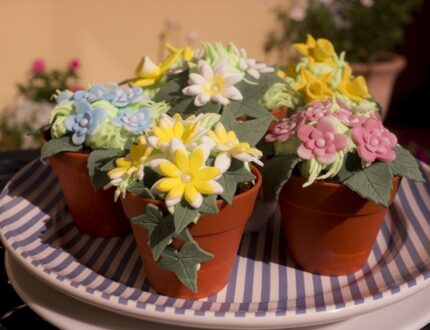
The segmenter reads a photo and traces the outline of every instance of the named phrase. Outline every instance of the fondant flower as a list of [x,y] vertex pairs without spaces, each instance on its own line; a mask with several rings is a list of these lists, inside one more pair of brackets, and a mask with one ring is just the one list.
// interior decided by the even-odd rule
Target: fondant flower
[[113,124],[118,127],[123,127],[127,131],[137,134],[146,131],[150,126],[152,122],[151,117],[150,109],[146,107],[141,107],[138,111],[134,111],[127,109],[120,109],[117,117],[113,118],[112,121]]
[[214,149],[218,151],[219,153],[215,161],[215,166],[223,172],[227,171],[231,164],[231,159],[234,158],[244,162],[254,162],[262,167],[263,163],[258,159],[263,156],[261,151],[250,146],[249,143],[239,141],[234,131],[226,131],[226,130],[222,123],[217,123],[213,131],[208,131],[207,135],[212,141],[207,142],[214,144]]
[[176,138],[182,141],[183,144],[187,146],[194,146],[200,138],[206,133],[207,129],[201,126],[198,121],[190,120],[183,120],[179,114],[176,114],[172,117],[164,114],[161,115],[157,125],[152,128],[150,138],[149,136],[149,141],[155,148],[164,149],[170,144],[172,138]]
[[360,116],[352,113],[351,111],[344,109],[340,108],[342,109],[337,110],[334,112],[334,116],[341,121],[341,122],[349,127],[352,127],[361,125],[366,119],[366,117]]
[[71,61],[70,59],[69,65],[70,69],[75,70],[79,69],[81,65],[79,60],[75,58],[74,57]]
[[54,96],[57,104],[61,104],[67,102],[71,100],[73,96],[73,92],[69,90],[65,90],[60,92],[60,91],[57,90],[57,94],[58,95]]
[[351,67],[347,64],[344,69],[342,76],[342,80],[337,87],[337,90],[343,95],[354,101],[360,101],[364,99],[369,98],[370,96],[365,78],[362,76],[352,77],[352,71]]
[[34,74],[38,74],[44,71],[46,66],[44,60],[40,59],[37,59],[33,61],[32,66],[32,71]]
[[330,114],[329,110],[332,106],[331,102],[317,102],[309,106],[303,111],[298,114],[300,118],[301,118],[308,121],[317,121],[324,117],[325,117]]
[[82,100],[75,103],[75,107],[76,115],[70,115],[65,119],[64,124],[67,130],[73,133],[72,138],[72,143],[76,145],[83,144],[87,136],[91,136],[95,131],[105,116],[105,112],[103,108],[98,108],[92,109],[90,104],[87,100]]
[[297,49],[300,54],[307,57],[310,61],[311,66],[316,63],[324,63],[330,65],[335,65],[333,58],[336,54],[335,50],[332,43],[329,40],[322,38],[315,40],[312,36],[308,34],[307,36],[307,40],[305,44],[297,43],[292,46]]
[[272,132],[266,135],[265,140],[268,142],[285,142],[291,137],[295,135],[300,125],[300,121],[297,121],[298,117],[296,114],[288,118],[283,118],[274,128]]
[[337,152],[348,147],[348,138],[343,134],[337,133],[335,124],[331,118],[321,118],[315,128],[309,125],[303,125],[298,129],[297,136],[302,143],[297,150],[298,156],[305,160],[309,160],[315,157],[321,164],[329,164],[335,162]]
[[206,104],[211,100],[224,105],[229,104],[230,100],[242,100],[243,98],[241,93],[234,85],[243,79],[243,74],[237,73],[229,73],[227,70],[227,58],[222,58],[218,63],[213,71],[209,64],[209,63],[203,60],[199,60],[198,65],[199,73],[190,73],[189,78],[189,86],[183,89],[183,94],[188,95],[195,96],[194,103],[197,106],[202,106]]
[[114,99],[116,95],[116,91],[118,87],[116,84],[95,84],[91,85],[88,91],[84,90],[80,90],[75,92],[72,98],[76,101],[86,100],[91,103],[101,100],[106,100],[110,101]]
[[316,101],[320,101],[327,98],[332,98],[333,94],[333,90],[330,88],[329,83],[331,79],[333,74],[331,73],[324,74],[320,76],[315,76],[309,71],[304,68],[300,69],[300,77],[299,82],[293,87],[301,94],[303,98],[306,103],[312,103]]
[[116,161],[116,167],[108,172],[108,176],[111,180],[103,189],[107,189],[113,186],[117,187],[115,194],[115,201],[121,193],[125,198],[126,189],[128,184],[131,179],[142,180],[144,176],[144,168],[148,161],[154,149],[147,143],[146,137],[142,135],[137,140],[137,144],[132,144],[130,147],[130,152],[126,157],[118,158]]
[[256,79],[260,79],[260,73],[263,73],[274,72],[274,68],[268,66],[264,63],[257,63],[255,59],[251,58],[248,58],[247,55],[246,50],[242,48],[239,52],[240,52],[241,57],[240,62],[240,67],[245,71],[251,76]]
[[144,93],[142,89],[138,87],[134,87],[130,88],[126,87],[117,87],[115,91],[115,95],[112,100],[111,102],[114,106],[121,107],[125,107],[130,104],[133,103],[146,99],[149,99]]
[[202,147],[196,147],[189,155],[180,139],[172,139],[170,148],[172,152],[172,161],[166,160],[160,161],[154,169],[164,177],[156,182],[151,189],[160,192],[167,193],[166,198],[166,205],[170,208],[185,199],[193,208],[199,208],[202,204],[204,195],[222,194],[223,190],[222,186],[215,180],[220,176],[221,172],[220,168],[205,165],[208,156]]
[[365,122],[361,126],[357,126],[352,129],[352,137],[357,146],[358,153],[361,158],[368,163],[375,161],[376,159],[388,162],[392,161],[396,158],[396,154],[393,149],[397,144],[397,140],[396,136],[383,127],[382,123],[380,120],[373,118],[367,118]]

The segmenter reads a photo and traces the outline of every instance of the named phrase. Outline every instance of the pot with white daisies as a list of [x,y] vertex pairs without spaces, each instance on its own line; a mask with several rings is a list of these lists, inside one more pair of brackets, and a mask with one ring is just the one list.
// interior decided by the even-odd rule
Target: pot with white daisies
[[[178,113],[184,115],[208,113],[221,114],[224,123],[243,122],[243,126],[254,133],[250,142],[257,143],[261,140],[273,124],[286,115],[286,106],[289,100],[283,91],[289,87],[284,80],[277,75],[273,67],[249,57],[245,49],[236,47],[233,43],[226,45],[216,42],[203,42],[200,49],[183,48],[179,49],[167,45],[169,53],[167,59],[159,64],[155,64],[148,56],[143,57],[137,68],[135,77],[125,80],[133,86],[141,86],[146,89],[154,90],[154,100],[167,102],[172,106],[168,113],[172,115]],[[249,230],[254,231],[262,227],[273,212],[274,205],[261,207],[258,199],[251,221],[247,223]],[[244,140],[240,135],[239,140]]]
[[82,233],[92,236],[108,237],[124,235],[130,232],[130,225],[119,203],[115,204],[113,200],[114,189],[103,189],[110,182],[103,173],[111,169],[110,159],[115,156],[125,155],[127,141],[139,135],[149,128],[155,118],[169,109],[167,103],[151,101],[140,88],[119,87],[115,84],[94,84],[86,90],[80,90],[73,92],[67,90],[57,93],[56,98],[57,106],[52,110],[50,123],[45,129],[44,135],[46,140],[41,151],[41,158],[48,160],[60,183],[67,205],[75,224]]
[[237,136],[250,136],[239,123],[234,129],[228,130],[220,120],[220,115],[209,113],[183,118],[178,114],[172,116],[162,115],[150,130],[138,137],[135,143],[131,144],[127,156],[115,159],[116,168],[108,172],[112,185],[116,186],[125,212],[131,222],[134,235],[148,280],[155,291],[168,296],[195,299],[211,295],[221,290],[226,284],[231,273],[245,224],[251,213],[262,181],[259,170],[250,164],[257,162],[261,152],[244,141],[239,141]]

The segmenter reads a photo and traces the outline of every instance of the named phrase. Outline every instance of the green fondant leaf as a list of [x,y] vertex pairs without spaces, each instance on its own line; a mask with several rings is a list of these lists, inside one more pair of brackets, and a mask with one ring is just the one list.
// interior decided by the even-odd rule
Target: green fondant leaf
[[61,152],[77,152],[82,150],[84,146],[80,145],[75,145],[71,143],[71,138],[68,134],[59,138],[49,140],[42,146],[41,153],[41,158],[42,160],[46,159],[51,156]]
[[194,113],[197,109],[193,102],[194,101],[194,97],[184,97],[179,100],[178,103],[174,104],[170,110],[169,109],[168,114],[173,115],[177,113],[181,114],[185,114]]
[[344,181],[343,183],[362,197],[384,206],[388,207],[390,199],[392,186],[392,173],[388,164],[384,162],[373,163],[373,164],[354,174]]
[[135,193],[141,196],[150,198],[155,199],[154,195],[149,188],[145,186],[142,182],[133,182],[127,186],[127,191]]
[[189,72],[187,71],[182,72],[182,73],[170,76],[167,82],[158,92],[155,96],[154,99],[155,102],[160,102],[164,101],[169,102],[172,100],[179,98],[183,96],[182,89],[187,85],[188,77]]
[[234,196],[236,192],[237,186],[238,183],[247,182],[251,181],[255,179],[255,177],[249,170],[245,168],[242,162],[235,160],[233,160],[231,165],[228,171],[224,173],[224,174],[221,178],[216,181],[223,186],[224,190],[221,196],[227,203],[231,204]]
[[337,175],[340,182],[343,182],[357,172],[361,170],[362,170],[362,163],[361,159],[358,154],[356,152],[352,153],[347,153],[341,168]]
[[181,232],[188,227],[188,225],[192,223],[197,221],[199,217],[199,212],[195,209],[190,206],[187,202],[183,201],[182,202],[177,204],[174,209],[174,217],[175,233],[179,233]]
[[236,133],[238,139],[242,142],[248,142],[251,146],[255,146],[262,138],[266,133],[269,126],[272,120],[273,120],[271,116],[267,117],[250,120],[243,122],[235,122],[233,129]]
[[179,252],[170,246],[166,248],[157,264],[160,268],[174,272],[178,279],[193,292],[197,292],[197,274],[200,264],[213,258],[213,255],[201,249],[195,241],[190,241],[184,243]]
[[398,176],[397,175],[406,177],[413,180],[422,182],[425,181],[423,175],[415,158],[411,153],[400,146],[396,146],[394,150],[395,150],[396,154],[396,159],[392,162],[388,163],[394,176]]
[[263,168],[263,196],[265,201],[270,202],[277,200],[280,192],[285,183],[288,181],[296,165],[302,160],[296,155],[286,155],[282,156],[275,157],[268,161]]
[[148,204],[144,214],[140,216],[133,218],[131,222],[143,226],[149,233],[149,244],[151,248],[152,257],[156,261],[158,260],[167,246],[171,243],[175,229],[172,215],[164,216],[162,211],[156,206],[152,204]]
[[219,211],[217,205],[217,196],[215,195],[204,196],[202,206],[197,210],[202,214],[217,214]]
[[106,165],[109,164],[108,168],[112,166],[112,162],[117,158],[123,154],[123,151],[116,149],[108,149],[106,150],[102,149],[100,150],[95,150],[90,153],[87,163],[87,166],[92,185],[96,189],[104,187],[110,180],[105,171],[101,169]]
[[262,105],[258,101],[251,99],[246,99],[241,102],[240,103],[240,107],[239,107],[234,111],[235,117],[238,117],[242,115],[245,115],[252,118],[263,118],[272,117],[271,113]]

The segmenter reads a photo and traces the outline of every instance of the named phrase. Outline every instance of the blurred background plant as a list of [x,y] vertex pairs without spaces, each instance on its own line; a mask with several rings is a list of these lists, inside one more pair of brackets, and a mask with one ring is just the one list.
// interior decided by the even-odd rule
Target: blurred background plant
[[31,134],[49,121],[49,116],[55,101],[51,96],[58,90],[68,89],[72,91],[80,89],[79,80],[79,73],[80,63],[78,59],[72,59],[65,69],[47,69],[45,62],[41,59],[36,59],[33,62],[26,82],[17,84],[17,96],[0,111],[0,150],[23,149],[38,148],[41,144],[41,138],[39,134]]
[[277,26],[269,32],[264,45],[265,51],[269,53],[274,51],[278,52],[279,62],[285,62],[288,57],[291,44],[300,41],[305,40],[308,33],[317,38],[323,37],[331,40],[338,51],[346,51],[348,62],[374,62],[386,59],[387,53],[395,52],[395,47],[402,42],[404,25],[410,22],[412,11],[420,7],[422,0],[289,0],[273,6]]

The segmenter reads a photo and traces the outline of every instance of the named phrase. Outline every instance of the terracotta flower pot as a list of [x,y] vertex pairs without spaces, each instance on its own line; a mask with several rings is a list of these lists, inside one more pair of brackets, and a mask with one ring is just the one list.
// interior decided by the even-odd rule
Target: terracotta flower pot
[[[232,205],[218,199],[219,214],[204,216],[196,224],[189,227],[191,233],[202,249],[213,254],[214,258],[202,264],[197,276],[198,293],[194,293],[182,284],[173,273],[159,268],[153,259],[148,242],[148,231],[139,225],[131,224],[149,282],[156,291],[164,295],[189,299],[196,299],[209,296],[221,290],[227,283],[232,269],[246,222],[252,211],[262,179],[259,171],[255,168],[251,171],[257,176],[256,183],[252,189],[234,197]],[[164,208],[164,203],[143,197],[130,192],[122,202],[126,214],[130,219],[144,213],[147,204],[152,203]],[[180,247],[180,241],[173,240],[173,244],[176,248]]]
[[354,75],[362,75],[366,78],[368,86],[370,92],[382,107],[382,120],[384,120],[387,114],[392,92],[397,76],[399,75],[406,65],[406,59],[402,56],[394,54],[389,55],[390,60],[382,62],[368,63],[352,63],[351,65]]
[[57,176],[61,186],[70,212],[74,220],[75,224],[82,233],[92,236],[101,237],[107,237],[120,236],[130,232],[130,225],[123,211],[120,203],[114,203],[114,193],[113,189],[105,190],[101,189],[95,190],[91,183],[87,168],[88,154],[82,153],[62,152],[48,158],[50,164]]
[[[280,206],[289,253],[297,264],[307,271],[324,275],[342,275],[352,273],[361,269],[364,265],[371,251],[387,210],[382,206],[361,197],[344,185],[317,181],[307,188],[301,187],[306,179],[293,175],[282,190],[279,198]],[[391,203],[397,192],[400,180],[397,176],[393,181]]]
[[[279,121],[286,117],[288,111],[288,107],[281,107],[283,108],[276,109],[271,111],[271,114],[278,118]],[[273,131],[273,130],[278,122],[276,121],[272,121],[269,126],[268,132],[269,131]]]

